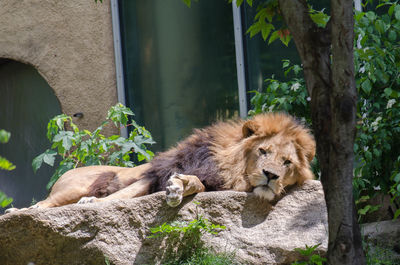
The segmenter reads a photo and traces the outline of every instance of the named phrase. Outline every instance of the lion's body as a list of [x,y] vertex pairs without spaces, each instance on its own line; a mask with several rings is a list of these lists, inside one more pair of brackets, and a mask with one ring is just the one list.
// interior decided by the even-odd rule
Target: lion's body
[[149,163],[133,168],[123,168],[107,166],[93,166],[74,169],[64,174],[56,183],[47,199],[38,203],[35,207],[52,207],[76,202],[83,197],[98,197],[94,201],[122,198],[131,198],[163,190],[167,190],[167,201],[172,207],[179,204],[183,196],[203,191],[232,190],[249,192],[253,191],[259,196],[269,200],[282,193],[285,187],[296,183],[300,184],[305,180],[313,177],[308,165],[315,155],[315,142],[307,129],[300,125],[290,116],[283,114],[269,114],[258,115],[248,121],[241,120],[226,122],[221,122],[203,129],[198,129],[190,136],[168,151],[159,154]]

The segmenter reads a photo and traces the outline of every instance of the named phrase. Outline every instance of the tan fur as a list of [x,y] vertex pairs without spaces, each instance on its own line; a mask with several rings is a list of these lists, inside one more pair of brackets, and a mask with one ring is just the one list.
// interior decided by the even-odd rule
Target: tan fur
[[[250,191],[265,181],[265,177],[261,170],[272,171],[279,175],[279,179],[270,185],[276,196],[283,192],[285,187],[294,184],[301,184],[307,179],[314,178],[309,165],[315,154],[315,142],[308,130],[294,122],[293,118],[283,113],[269,113],[255,116],[254,118],[246,122],[238,123],[222,123],[218,126],[214,127],[217,137],[216,142],[218,143],[213,148],[218,165],[221,170],[220,175],[224,178],[225,188],[240,191]],[[259,149],[261,148],[269,152],[269,155],[261,155]],[[285,160],[290,160],[292,165],[284,166],[283,164]],[[262,197],[271,198],[260,191],[256,193]]]
[[[197,131],[175,147],[160,155],[164,158],[175,157],[176,153],[183,152],[185,146],[192,146],[204,139],[212,139],[211,146],[208,147],[213,156],[213,160],[218,170],[217,176],[210,176],[214,178],[221,178],[223,186],[219,189],[253,192],[257,195],[268,200],[272,200],[284,192],[285,187],[295,184],[301,184],[307,179],[314,178],[310,168],[310,163],[315,154],[315,141],[307,129],[295,122],[293,118],[288,115],[280,113],[270,113],[258,115],[247,121],[222,122],[202,130]],[[54,207],[77,202],[83,203],[97,201],[138,197],[148,194],[154,189],[154,183],[149,176],[145,177],[148,170],[153,168],[150,163],[133,168],[124,168],[108,166],[93,166],[74,169],[64,174],[55,184],[48,198],[32,207]],[[183,197],[195,193],[204,191],[205,187],[198,177],[190,175],[172,174],[166,184],[167,203],[172,206],[179,205]]]

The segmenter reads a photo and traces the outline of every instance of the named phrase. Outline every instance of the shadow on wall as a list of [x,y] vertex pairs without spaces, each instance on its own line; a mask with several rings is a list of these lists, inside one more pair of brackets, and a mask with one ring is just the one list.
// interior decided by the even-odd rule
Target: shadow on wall
[[[48,195],[45,187],[53,172],[51,168],[42,168],[34,175],[31,165],[33,158],[48,148],[50,144],[46,137],[46,130],[49,119],[61,113],[61,109],[60,104],[52,89],[33,66],[10,60],[0,58],[0,129],[5,129],[11,133],[10,141],[6,144],[0,144],[0,155],[5,157],[16,165],[16,169],[12,171],[0,171],[0,189],[14,199],[13,207],[23,207],[30,206],[33,200],[39,201]],[[0,214],[5,210],[0,208]]]

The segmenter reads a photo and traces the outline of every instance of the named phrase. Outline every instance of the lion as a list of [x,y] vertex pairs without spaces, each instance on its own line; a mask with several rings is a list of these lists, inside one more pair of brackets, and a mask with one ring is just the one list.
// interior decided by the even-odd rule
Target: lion
[[148,163],[132,168],[126,168],[111,166],[90,166],[73,169],[63,174],[53,187],[48,197],[34,205],[33,208],[42,208],[55,207],[75,203],[83,203],[107,201],[117,199],[127,199],[162,191],[166,191],[166,201],[169,206],[176,207],[181,203],[183,197],[205,191],[231,190],[245,192],[252,192],[264,200],[272,201],[284,193],[286,187],[296,184],[301,185],[305,180],[314,178],[309,165],[315,154],[315,141],[309,130],[287,114],[281,113],[257,114],[249,120],[240,120],[221,122],[202,129],[195,129],[192,135],[180,142],[168,151],[157,154],[153,160]]

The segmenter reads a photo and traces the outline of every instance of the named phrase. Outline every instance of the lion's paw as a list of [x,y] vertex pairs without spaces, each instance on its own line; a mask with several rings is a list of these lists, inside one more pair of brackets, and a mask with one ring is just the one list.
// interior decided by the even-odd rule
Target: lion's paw
[[79,204],[84,204],[96,202],[98,201],[98,198],[97,198],[93,196],[91,197],[83,197],[76,203]]
[[175,183],[174,184],[173,175],[167,183],[166,192],[166,200],[167,204],[171,207],[175,207],[179,205],[181,203],[183,196],[183,188]]

